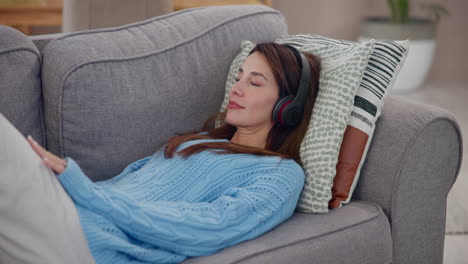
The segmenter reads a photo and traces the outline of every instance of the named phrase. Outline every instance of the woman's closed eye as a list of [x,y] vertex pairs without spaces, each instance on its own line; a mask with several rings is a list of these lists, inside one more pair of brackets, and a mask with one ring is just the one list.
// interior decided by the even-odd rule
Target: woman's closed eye
[[[257,87],[261,86],[262,85],[251,81],[250,84]],[[240,81],[240,78],[235,78],[235,81],[238,82]]]

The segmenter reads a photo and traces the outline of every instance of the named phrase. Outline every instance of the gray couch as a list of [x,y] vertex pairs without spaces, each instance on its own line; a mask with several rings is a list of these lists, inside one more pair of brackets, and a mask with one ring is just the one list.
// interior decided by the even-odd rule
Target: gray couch
[[[79,32],[66,35],[27,37],[12,28],[0,27],[0,112],[25,135],[30,134],[50,151],[62,157],[73,157],[92,180],[102,180],[117,174],[129,163],[153,153],[173,134],[198,129],[206,118],[218,110],[223,99],[225,79],[231,62],[240,49],[239,45],[242,40],[250,40],[256,43],[271,41],[288,32],[283,15],[269,7],[250,5],[200,8],[185,10],[137,23],[114,28]],[[182,263],[399,263],[442,263],[443,255],[447,194],[454,183],[460,167],[462,151],[461,136],[456,120],[444,110],[432,106],[418,104],[390,96],[386,98],[382,115],[378,121],[375,133],[360,180],[350,204],[327,214],[307,214],[296,212],[290,219],[258,238],[225,249],[213,255],[188,259]]]

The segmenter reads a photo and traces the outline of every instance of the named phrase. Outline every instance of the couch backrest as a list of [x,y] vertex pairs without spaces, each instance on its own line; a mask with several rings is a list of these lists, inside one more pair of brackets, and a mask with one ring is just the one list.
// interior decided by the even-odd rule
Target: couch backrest
[[208,7],[184,10],[137,23],[114,28],[79,32],[53,40],[43,50],[42,82],[43,86],[47,147],[52,152],[65,157],[69,156],[76,160],[91,179],[96,180],[106,179],[116,175],[131,162],[154,153],[167,139],[175,134],[200,129],[205,119],[218,111],[224,95],[224,86],[231,61],[240,50],[241,40],[250,40],[256,43],[271,41],[287,33],[284,17],[276,10],[260,5],[238,6]]
[[40,75],[41,71],[41,56],[38,50],[31,40],[27,38],[24,34],[10,27],[0,26],[0,113],[4,115],[24,136],[31,135],[42,145],[45,141],[45,132],[43,118],[43,110]]

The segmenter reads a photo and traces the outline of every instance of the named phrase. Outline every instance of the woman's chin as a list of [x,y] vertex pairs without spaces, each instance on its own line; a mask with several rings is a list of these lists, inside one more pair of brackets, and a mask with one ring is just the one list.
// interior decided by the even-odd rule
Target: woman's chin
[[236,122],[227,118],[225,119],[225,123],[230,124],[228,125],[236,126]]
[[244,125],[243,124],[243,122],[235,119],[233,118],[228,117],[230,116],[226,116],[225,120],[225,124],[226,123],[228,124],[236,127]]

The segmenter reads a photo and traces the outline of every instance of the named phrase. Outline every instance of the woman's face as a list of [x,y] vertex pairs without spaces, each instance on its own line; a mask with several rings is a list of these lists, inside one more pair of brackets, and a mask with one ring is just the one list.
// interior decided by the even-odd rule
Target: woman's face
[[265,126],[269,129],[273,126],[272,113],[273,108],[279,97],[279,88],[276,82],[272,71],[265,56],[259,52],[255,52],[249,55],[242,66],[239,70],[237,78],[237,82],[231,89],[229,96],[229,100],[228,109],[225,121],[228,123],[237,127],[261,127]]

